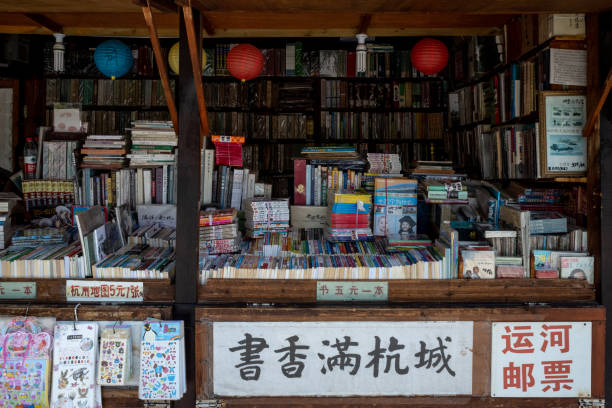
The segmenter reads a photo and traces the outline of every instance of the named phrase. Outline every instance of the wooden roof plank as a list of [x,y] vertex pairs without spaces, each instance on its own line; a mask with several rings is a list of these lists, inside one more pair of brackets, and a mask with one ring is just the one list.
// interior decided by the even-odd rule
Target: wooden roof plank
[[63,33],[63,27],[59,24],[53,20],[49,18],[44,15],[35,13],[24,13],[25,16],[40,26],[47,29],[53,33]]
[[365,14],[361,16],[359,25],[357,29],[357,34],[361,33],[366,34],[372,19],[372,14]]

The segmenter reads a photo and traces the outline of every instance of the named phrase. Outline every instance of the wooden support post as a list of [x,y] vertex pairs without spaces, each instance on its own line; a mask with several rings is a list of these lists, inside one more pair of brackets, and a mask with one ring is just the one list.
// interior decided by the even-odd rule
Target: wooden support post
[[[186,359],[187,383],[187,393],[172,406],[179,408],[194,408],[196,403],[194,346],[195,342],[194,327],[194,315],[197,299],[199,256],[199,221],[200,177],[200,146],[201,124],[198,110],[194,109],[197,102],[195,78],[201,78],[200,72],[194,77],[190,64],[190,58],[187,40],[187,28],[183,17],[179,18],[180,37],[178,95],[179,109],[178,169],[177,202],[177,227],[176,254],[175,299],[174,318],[185,321],[185,335],[187,355],[192,357]],[[201,38],[201,29],[197,10],[195,13],[193,32],[197,38]]]
[[155,58],[157,65],[165,96],[174,130],[177,135],[179,134],[179,123],[177,110],[171,88],[166,63],[161,48],[149,2],[147,0],[147,5],[142,7],[142,11],[149,30],[150,36]]
[[[589,251],[592,245],[599,246],[600,259],[595,262],[595,276],[600,281],[595,281],[600,293],[601,304],[607,308],[606,321],[607,331],[605,353],[605,394],[608,399],[612,397],[612,336],[609,331],[612,326],[612,276],[610,272],[612,266],[612,257],[607,255],[612,253],[612,237],[609,232],[612,227],[612,100],[608,100],[602,107],[601,114],[599,118],[599,126],[595,126],[595,133],[586,140],[589,147],[588,153],[591,154],[591,144],[596,142],[599,149],[597,156],[593,158],[589,155],[589,170],[594,161],[600,170],[600,190],[591,191],[591,172],[589,172],[589,194],[598,195],[597,200],[601,200],[600,207],[591,209],[592,205],[590,199],[589,218],[589,226],[591,221],[591,214],[595,213],[600,217],[598,223],[598,230],[593,237],[593,232],[590,227],[588,231]],[[587,94],[593,93],[596,97],[601,87],[599,80],[599,73],[604,72],[612,68],[612,58],[609,51],[612,46],[612,11],[598,15],[587,14],[587,64],[588,70],[587,83],[591,86],[590,75],[595,76],[594,89],[587,88]],[[599,41],[597,53],[598,60],[595,66],[591,65],[591,56],[589,52],[589,35],[594,22],[593,31]]]
[[586,125],[583,131],[583,136],[586,137],[590,136],[594,132],[596,122],[609,94],[612,87],[612,67],[609,71],[601,93],[597,101],[597,103],[594,109],[591,113],[588,120]]
[[[182,5],[183,16],[189,49],[189,53],[193,75],[193,82],[196,92],[198,109],[200,116],[200,125],[201,129],[200,142],[200,149],[204,146],[203,138],[209,136],[209,128],[202,79],[201,56],[201,35],[196,35],[194,28],[195,23],[193,10],[190,4]],[[201,21],[199,12],[196,12],[198,26],[201,33]]]

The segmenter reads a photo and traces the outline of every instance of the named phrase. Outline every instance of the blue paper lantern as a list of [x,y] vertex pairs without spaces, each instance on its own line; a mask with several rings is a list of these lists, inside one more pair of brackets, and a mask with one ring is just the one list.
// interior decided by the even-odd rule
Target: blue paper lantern
[[112,79],[122,76],[131,70],[133,59],[131,51],[129,47],[120,41],[116,40],[109,40],[100,44],[96,49],[94,55],[94,61],[99,71]]

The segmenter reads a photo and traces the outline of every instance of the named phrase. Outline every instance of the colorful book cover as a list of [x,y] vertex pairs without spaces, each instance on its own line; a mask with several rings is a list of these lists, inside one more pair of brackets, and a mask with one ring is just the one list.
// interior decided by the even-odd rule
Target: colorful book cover
[[594,284],[594,257],[590,256],[583,257],[561,257],[561,279],[573,279],[586,280],[590,284]]
[[551,269],[551,263],[552,265],[551,256],[552,254],[550,250],[533,250],[534,266],[536,270],[541,269]]
[[144,323],[141,340],[139,398],[145,400],[176,400],[180,399],[185,389],[184,359],[183,322],[179,321],[152,321]]
[[491,250],[463,250],[461,252],[463,263],[463,277],[467,279],[495,279],[495,252]]
[[54,338],[53,363],[53,372],[51,402],[51,407],[67,407],[96,408],[98,391],[96,384],[96,365],[98,338],[98,327],[96,323],[84,322],[58,322],[55,327]]
[[379,236],[383,236],[407,234],[417,234],[417,206],[397,205],[392,205],[380,206],[376,205],[374,209],[374,235]]

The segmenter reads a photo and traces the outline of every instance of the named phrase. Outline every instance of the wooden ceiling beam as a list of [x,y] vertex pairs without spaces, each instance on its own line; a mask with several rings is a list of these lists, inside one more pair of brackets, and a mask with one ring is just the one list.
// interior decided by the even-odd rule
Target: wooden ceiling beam
[[372,19],[372,14],[365,14],[361,16],[359,25],[357,29],[357,34],[362,34],[360,33],[366,34]]
[[177,7],[172,0],[149,0],[148,4],[146,0],[132,0],[134,4],[140,7],[146,7],[149,3],[151,7],[152,7],[162,12],[168,12],[173,13],[177,12]]
[[24,15],[38,25],[42,27],[47,29],[53,33],[63,33],[63,27],[59,24],[53,20],[42,14],[32,13],[24,13]]

